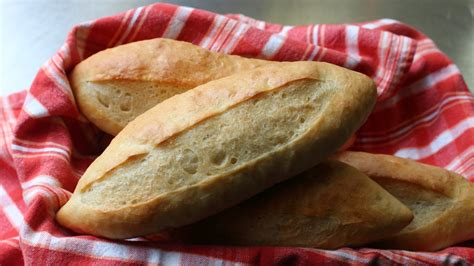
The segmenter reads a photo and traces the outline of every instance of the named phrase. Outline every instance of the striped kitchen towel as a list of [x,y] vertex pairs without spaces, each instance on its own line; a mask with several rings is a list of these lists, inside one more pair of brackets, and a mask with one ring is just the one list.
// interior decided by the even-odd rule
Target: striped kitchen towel
[[90,264],[113,265],[159,264],[212,265],[276,264],[280,265],[333,263],[338,264],[473,264],[474,260],[474,249],[471,244],[465,244],[432,253],[395,250],[359,249],[344,248],[332,251],[306,248],[238,247],[170,245],[142,238],[119,241],[113,241],[86,235],[77,235],[59,226],[54,219],[55,212],[66,202],[83,172],[102,150],[103,139],[108,137],[88,122],[79,112],[66,75],[82,60],[103,49],[138,40],[163,37],[186,41],[217,52],[282,61],[310,60],[330,62],[367,74],[375,80],[378,90],[378,101],[374,111],[366,123],[357,133],[355,142],[351,149],[380,153],[393,154],[446,168],[474,181],[474,98],[468,89],[457,67],[424,35],[411,27],[391,19],[385,19],[364,23],[334,25],[320,24],[300,26],[285,26],[263,22],[241,15],[222,15],[191,8],[159,3],[78,25],[72,29],[61,49],[40,68],[29,90],[0,98],[0,265],[31,265]]

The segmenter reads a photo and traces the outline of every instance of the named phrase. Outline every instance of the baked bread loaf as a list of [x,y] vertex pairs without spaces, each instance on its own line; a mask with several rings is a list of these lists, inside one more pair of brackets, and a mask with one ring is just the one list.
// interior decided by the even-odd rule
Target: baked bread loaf
[[349,165],[335,160],[328,160],[299,175],[274,186],[258,194],[245,202],[196,223],[168,232],[168,237],[173,241],[196,244],[208,244],[286,246],[294,246],[333,249],[346,246],[360,246],[393,235],[409,224],[413,217],[410,210],[368,177]]
[[381,241],[376,245],[387,248],[402,249],[422,251],[435,251],[466,240],[474,240],[474,185],[466,180],[462,176],[444,169],[388,155],[379,155],[360,152],[348,152],[339,153],[334,158],[353,166],[370,177],[412,210],[414,217],[413,221],[404,229],[398,233]]
[[374,82],[364,75],[331,64],[312,62],[295,62],[269,65],[213,81],[168,99],[133,120],[114,138],[106,150],[90,166],[80,180],[70,200],[60,210],[56,216],[59,223],[76,231],[112,238],[125,238],[155,233],[168,228],[179,227],[195,222],[239,203],[271,186],[312,167],[335,152],[364,122],[375,104],[376,92]]
[[190,43],[168,39],[157,38],[143,41],[135,42],[108,49],[95,54],[78,64],[69,76],[70,83],[80,110],[89,120],[102,130],[114,136],[136,117],[169,97],[181,93],[204,83],[246,70],[253,69],[261,65],[271,63],[270,61],[266,61],[216,53],[199,47]]

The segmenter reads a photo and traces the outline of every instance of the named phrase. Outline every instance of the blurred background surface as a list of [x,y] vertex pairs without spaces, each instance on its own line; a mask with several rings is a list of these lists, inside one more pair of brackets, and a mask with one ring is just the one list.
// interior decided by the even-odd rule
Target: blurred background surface
[[[270,22],[290,25],[303,24],[360,22],[382,18],[392,18],[410,24],[433,39],[441,50],[450,56],[460,69],[471,91],[474,91],[474,0],[308,0],[293,1],[289,0],[180,0],[174,1],[170,0],[165,2],[205,9],[219,13],[241,13],[254,18]],[[132,8],[158,2],[145,0],[71,0],[67,1],[51,0],[0,0],[0,96],[29,87],[38,69],[62,45],[70,28],[78,23],[118,13]]]

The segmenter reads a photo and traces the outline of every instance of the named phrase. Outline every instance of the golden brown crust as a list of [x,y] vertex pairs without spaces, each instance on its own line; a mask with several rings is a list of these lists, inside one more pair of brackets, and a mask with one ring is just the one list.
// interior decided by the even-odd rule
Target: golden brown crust
[[372,178],[410,208],[415,213],[415,220],[406,228],[394,236],[377,243],[382,247],[416,250],[434,251],[460,242],[474,238],[474,185],[465,180],[462,176],[444,169],[393,156],[360,152],[348,152],[339,153],[334,158],[351,165]]
[[[237,56],[215,53],[186,42],[168,39],[158,38],[128,44],[105,50],[93,55],[77,65],[70,76],[71,85],[82,113],[99,128],[110,134],[115,135],[131,120],[148,109],[169,97],[213,80],[263,65],[272,62],[255,59],[249,59]],[[150,91],[161,91],[156,95],[148,90],[150,86],[154,88]],[[127,106],[123,111],[121,106]]]
[[[243,72],[232,76],[211,82],[171,98],[158,105],[137,118],[118,134],[101,156],[94,161],[80,180],[71,199],[59,212],[57,218],[61,224],[74,230],[112,238],[123,238],[158,232],[163,229],[185,225],[196,221],[248,198],[268,187],[313,166],[338,149],[365,120],[373,107],[376,95],[374,83],[366,76],[327,63],[305,62],[297,62],[265,66],[254,71]],[[285,90],[288,84],[302,79],[303,84],[313,84],[311,80],[322,80],[325,87],[314,85],[313,89],[319,93],[324,107],[312,121],[307,130],[299,137],[267,154],[251,160],[229,172],[210,177],[196,184],[182,187],[154,196],[144,203],[129,205],[117,209],[86,204],[80,199],[86,194],[101,197],[89,189],[103,180],[113,171],[123,169],[125,163],[159,148],[162,143],[210,120],[261,94],[278,89]],[[249,141],[243,135],[241,141]],[[143,176],[144,180],[151,177]],[[219,134],[214,131],[209,134]],[[118,198],[122,195],[113,195]]]
[[193,87],[200,85],[212,80],[265,64],[265,60],[249,59],[238,56],[215,53],[187,42],[161,38],[135,42],[104,50],[90,57],[79,64],[74,71],[84,80],[91,81],[101,81],[122,79],[127,80],[157,81],[178,86]]
[[258,245],[283,246],[298,246],[333,249],[345,246],[360,246],[392,235],[410,223],[413,217],[411,211],[368,177],[349,165],[333,160],[328,160],[301,174],[271,188],[236,206],[194,224],[166,232],[170,241],[199,244]]

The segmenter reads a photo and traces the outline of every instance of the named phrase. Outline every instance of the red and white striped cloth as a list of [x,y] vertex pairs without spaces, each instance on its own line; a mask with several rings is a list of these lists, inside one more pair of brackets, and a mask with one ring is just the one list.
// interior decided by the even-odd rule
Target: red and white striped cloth
[[55,223],[54,216],[59,207],[66,202],[82,173],[101,151],[101,140],[107,136],[92,125],[79,113],[66,76],[77,63],[100,50],[138,40],[163,37],[188,41],[213,51],[272,60],[307,60],[326,61],[362,72],[372,77],[378,85],[378,102],[376,108],[365,125],[358,131],[356,142],[350,149],[398,155],[453,170],[474,182],[474,98],[469,91],[457,67],[439,50],[431,40],[411,27],[394,20],[384,19],[360,24],[284,26],[259,21],[240,15],[220,15],[201,10],[165,4],[154,4],[117,15],[81,24],[73,28],[62,48],[39,70],[30,90],[0,98],[0,265],[56,265],[69,263],[80,264],[188,264],[192,265],[211,264],[317,264],[321,263],[354,264],[378,263],[385,264],[439,264],[474,263],[474,249],[472,243],[450,248],[434,253],[387,250],[345,248],[332,251],[305,248],[235,247],[170,245],[140,238],[124,241],[112,241],[91,236],[74,234]]

